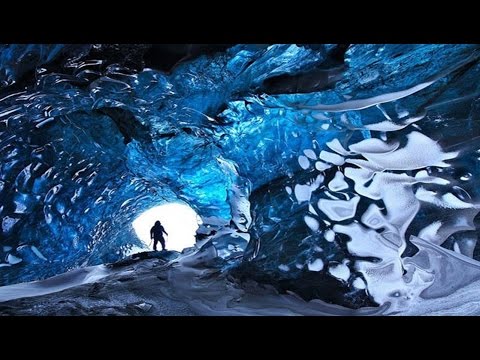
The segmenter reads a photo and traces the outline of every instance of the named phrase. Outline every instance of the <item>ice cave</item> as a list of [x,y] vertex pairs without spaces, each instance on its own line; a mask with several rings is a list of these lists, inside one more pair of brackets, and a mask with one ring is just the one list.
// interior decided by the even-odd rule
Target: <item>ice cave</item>
[[[0,315],[350,315],[480,315],[480,246],[477,242],[480,226],[480,188],[476,180],[480,171],[480,44],[299,44],[175,45],[51,44],[0,44]],[[159,219],[167,232],[165,251],[152,251],[150,230]]]

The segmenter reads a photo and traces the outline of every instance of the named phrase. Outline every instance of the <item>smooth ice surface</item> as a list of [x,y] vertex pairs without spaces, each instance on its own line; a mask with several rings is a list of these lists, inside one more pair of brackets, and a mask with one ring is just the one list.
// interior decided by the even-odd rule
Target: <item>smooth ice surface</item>
[[331,191],[339,191],[344,190],[348,188],[348,184],[346,183],[344,175],[340,172],[336,172],[334,178],[329,182],[328,187]]
[[319,229],[319,222],[314,218],[309,216],[305,216],[304,221],[305,219],[305,222],[310,229],[315,232],[316,231]]
[[321,259],[317,259],[310,263],[308,263],[308,268],[310,271],[314,271],[317,272],[322,270],[324,266],[324,264],[322,260]]
[[411,170],[423,168],[427,166],[432,166],[445,167],[450,166],[444,162],[457,156],[459,152],[452,152],[444,153],[441,148],[436,142],[424,135],[416,131],[412,131],[407,137],[407,143],[405,147],[397,150],[399,144],[394,144],[390,146],[377,139],[368,139],[363,141],[361,147],[350,146],[350,149],[360,153],[374,165],[386,170]]
[[7,301],[13,299],[38,296],[61,291],[78,285],[96,282],[110,274],[110,273],[106,267],[102,265],[96,265],[98,266],[87,267],[70,271],[50,278],[42,281],[37,281],[26,283],[16,284],[8,286],[0,287],[0,302]]
[[334,265],[329,267],[329,273],[333,276],[344,281],[347,281],[350,276],[350,271],[348,267],[345,263],[341,263],[343,264]]
[[300,155],[298,159],[299,165],[303,168],[301,169],[305,169],[309,168],[310,164],[310,161],[309,161],[307,156]]
[[344,161],[343,157],[331,152],[322,150],[319,157],[320,159],[333,164],[336,165],[341,165],[345,162]]
[[295,185],[294,191],[296,199],[300,204],[300,202],[309,201],[311,196],[311,193],[317,189],[320,185],[323,182],[324,178],[322,175],[318,175],[315,179],[316,180],[312,181],[309,185],[308,183],[304,185],[303,184],[299,184]]
[[331,242],[333,242],[335,238],[335,232],[330,229],[329,229],[325,231],[324,236],[326,240],[326,241]]
[[360,278],[356,278],[353,282],[353,286],[358,289],[365,289],[366,287],[366,285],[364,281]]
[[320,199],[318,203],[319,209],[331,220],[340,221],[345,220],[351,218],[355,215],[356,210],[360,197],[356,196],[351,199],[347,201],[337,200],[332,200]]

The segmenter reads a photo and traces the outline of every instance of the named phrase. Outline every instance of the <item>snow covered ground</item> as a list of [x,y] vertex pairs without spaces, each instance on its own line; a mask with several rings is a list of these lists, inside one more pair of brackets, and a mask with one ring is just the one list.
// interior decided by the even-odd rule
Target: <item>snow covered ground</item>
[[103,265],[80,269],[45,280],[0,287],[0,315],[175,315],[185,316],[198,315],[336,315],[375,314],[379,309],[366,309],[355,311],[315,300],[306,302],[294,294],[279,294],[272,286],[260,285],[255,282],[240,284],[213,265],[217,253],[212,246],[205,250],[182,255],[173,261],[160,258],[151,258],[128,261],[108,266]]
[[[316,300],[306,301],[293,293],[281,294],[272,286],[259,284],[251,281],[241,283],[215,266],[216,252],[212,246],[202,251],[185,253],[172,260],[172,254],[146,253],[142,257],[132,258],[113,264],[95,266],[79,269],[41,281],[0,287],[0,315],[118,315],[177,316],[212,315],[228,316],[235,315],[341,315],[345,316],[370,315],[384,315],[389,313],[389,304],[375,308],[365,308],[354,310]],[[399,315],[444,315],[463,314],[478,315],[480,310],[476,288],[478,284],[474,283],[453,293],[447,302],[443,299],[432,299],[419,302],[405,313]]]
[[95,282],[110,274],[109,270],[103,265],[98,265],[89,267],[81,268],[43,280],[0,287],[0,302],[21,298],[39,296],[57,292],[76,286]]

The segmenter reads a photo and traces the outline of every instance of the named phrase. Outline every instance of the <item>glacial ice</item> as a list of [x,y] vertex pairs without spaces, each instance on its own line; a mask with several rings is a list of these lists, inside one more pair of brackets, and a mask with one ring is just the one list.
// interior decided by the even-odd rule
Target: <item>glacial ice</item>
[[329,182],[328,187],[332,192],[348,189],[348,184],[345,182],[343,173],[337,171],[333,179]]
[[339,200],[332,200],[320,199],[318,202],[318,208],[330,219],[336,221],[340,221],[352,218],[355,214],[358,203],[360,200],[360,196],[354,196],[353,198],[347,201]]
[[344,262],[344,263],[336,265],[330,266],[329,271],[330,274],[335,277],[341,280],[346,281],[347,281],[350,276],[350,270],[347,265],[348,261]]
[[308,263],[308,269],[311,271],[315,271],[317,272],[322,270],[324,266],[324,264],[322,260],[321,259],[317,259],[310,263]]
[[[344,64],[335,63],[328,45],[238,45],[181,62],[169,73],[149,67],[128,68],[125,64],[111,63],[90,45],[3,45],[0,50],[0,285],[45,278],[70,270],[122,259],[134,246],[141,247],[130,222],[146,209],[173,201],[190,205],[202,219],[201,233],[212,256],[223,256],[227,270],[239,265],[255,267],[258,279],[302,293],[305,298],[320,297],[350,308],[390,304],[389,313],[418,313],[422,303],[442,312],[434,298],[457,299],[460,292],[472,292],[476,288],[479,254],[477,247],[480,191],[479,185],[480,83],[479,46],[466,44],[350,45],[344,55]],[[337,72],[340,64],[342,74],[327,86],[314,81],[306,91],[298,91],[294,84],[300,76],[315,76],[314,68]],[[469,269],[464,279],[444,274],[446,263],[452,275]]]

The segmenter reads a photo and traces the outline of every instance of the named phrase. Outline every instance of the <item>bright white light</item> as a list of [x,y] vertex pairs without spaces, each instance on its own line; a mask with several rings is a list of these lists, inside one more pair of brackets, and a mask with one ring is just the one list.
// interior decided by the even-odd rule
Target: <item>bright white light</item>
[[[153,248],[153,242],[150,238],[150,230],[158,219],[161,222],[168,236],[164,235],[167,250],[173,250],[180,251],[195,244],[195,233],[201,223],[202,223],[200,218],[193,209],[186,205],[178,203],[171,203],[159,206],[150,209],[141,214],[138,218],[133,221],[132,225],[138,237],[152,250]],[[161,244],[157,243],[157,250],[161,250]]]

